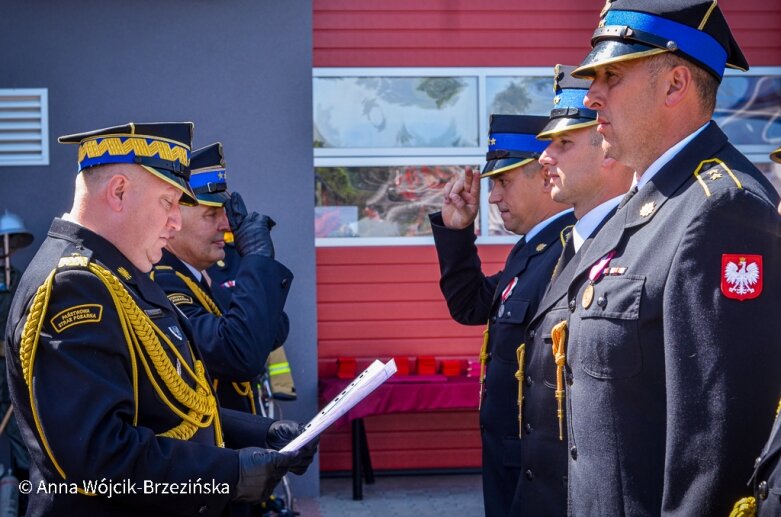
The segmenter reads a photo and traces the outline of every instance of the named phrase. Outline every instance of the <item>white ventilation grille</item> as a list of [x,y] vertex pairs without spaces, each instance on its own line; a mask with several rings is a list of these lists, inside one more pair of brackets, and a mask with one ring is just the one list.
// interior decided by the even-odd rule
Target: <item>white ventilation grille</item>
[[47,89],[0,89],[0,166],[39,165],[49,165],[48,120],[48,106]]

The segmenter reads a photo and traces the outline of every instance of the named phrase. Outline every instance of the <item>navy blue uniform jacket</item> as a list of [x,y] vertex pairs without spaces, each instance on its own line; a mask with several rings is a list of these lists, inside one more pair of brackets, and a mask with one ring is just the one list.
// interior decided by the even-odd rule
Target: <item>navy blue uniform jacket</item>
[[[222,405],[233,409],[249,411],[248,399],[236,393],[231,383],[252,381],[263,372],[268,355],[276,343],[284,315],[283,310],[293,277],[289,269],[276,260],[258,255],[250,255],[242,258],[227,307],[215,299],[210,288],[203,282],[199,282],[186,265],[169,251],[164,250],[162,260],[154,268],[154,280],[165,292],[169,298],[188,318],[192,326],[196,341],[203,355],[210,374],[219,381],[218,392]],[[218,317],[207,310],[176,272],[183,274],[197,284],[219,307],[223,315]]]
[[[57,271],[33,363],[31,391],[24,381],[19,352],[22,331],[34,293],[63,257],[78,254],[109,269],[122,283],[137,304],[174,345],[192,368],[192,352],[199,357],[187,322],[146,274],[138,270],[107,240],[78,225],[55,218],[47,237],[23,276],[12,304],[7,331],[7,362],[12,400],[23,436],[31,455],[30,479],[33,489],[29,499],[28,515],[220,515],[225,508],[238,481],[238,452],[231,449],[254,445],[263,447],[270,420],[227,410],[220,412],[227,449],[216,447],[213,426],[201,429],[189,441],[157,436],[182,422],[159,398],[141,364],[136,363],[138,373],[134,379],[131,357],[114,302],[105,285],[91,272],[82,267],[64,267]],[[75,483],[81,488],[83,481],[99,481],[103,479],[137,484],[137,494],[115,494],[111,497],[38,491],[41,483]],[[197,481],[227,483],[230,493],[164,494],[142,492],[144,482],[188,483]],[[67,319],[67,314],[76,314],[79,310],[97,318]],[[166,348],[167,355],[174,361],[174,355]],[[54,462],[64,471],[64,480]]]
[[[525,340],[526,325],[535,312],[545,290],[562,249],[561,234],[563,228],[574,223],[574,216],[570,213],[564,214],[550,223],[528,243],[523,240],[514,246],[502,271],[490,276],[483,275],[477,251],[473,229],[451,230],[445,227],[439,212],[430,216],[441,272],[440,286],[453,319],[463,324],[484,326],[490,317],[489,332],[488,360],[483,401],[480,413],[480,423],[483,447],[483,487],[486,516],[508,516],[521,469],[521,442],[518,425],[518,382],[515,375],[519,367],[515,351]],[[505,301],[502,316],[498,315],[502,291],[516,275],[519,281],[509,298]]]
[[[567,291],[571,313],[569,321],[568,361],[572,382],[567,391],[569,414],[569,502],[572,515],[642,516],[647,515],[728,515],[735,500],[751,494],[745,479],[766,437],[779,396],[779,378],[781,322],[778,311],[781,288],[781,220],[776,211],[780,197],[757,169],[729,143],[723,132],[712,122],[664,166],[640,191],[603,226],[579,263]],[[759,296],[736,300],[738,283],[727,281],[729,264],[737,265],[744,257],[761,271],[756,283],[739,289]],[[616,251],[608,272],[593,285],[593,303],[583,304],[590,268],[611,251]]]

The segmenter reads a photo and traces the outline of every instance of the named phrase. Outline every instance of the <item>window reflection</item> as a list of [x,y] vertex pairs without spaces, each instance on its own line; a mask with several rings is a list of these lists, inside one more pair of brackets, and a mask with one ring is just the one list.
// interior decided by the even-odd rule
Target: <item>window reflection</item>
[[314,148],[412,147],[474,147],[478,145],[477,115],[477,77],[316,77],[313,84]]
[[713,118],[727,135],[733,145],[771,145],[775,147],[781,143],[781,76],[725,76],[718,91],[716,111]]
[[315,167],[316,182],[315,237],[375,237],[431,235],[428,214],[441,209],[443,188],[452,176],[465,174],[466,166],[386,166],[382,167]]
[[536,115],[548,115],[553,106],[553,99],[554,95],[551,77],[519,76],[515,77],[486,77],[486,96],[488,108],[488,114],[513,114]]

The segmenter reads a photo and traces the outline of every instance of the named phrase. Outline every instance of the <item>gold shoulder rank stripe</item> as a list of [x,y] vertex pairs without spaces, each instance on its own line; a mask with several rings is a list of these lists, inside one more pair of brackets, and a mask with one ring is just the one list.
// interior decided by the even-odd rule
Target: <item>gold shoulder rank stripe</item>
[[156,265],[154,269],[159,271],[162,270],[170,270],[174,269],[170,266],[164,265]]
[[59,333],[70,327],[81,324],[90,323],[100,323],[102,318],[103,306],[99,304],[83,304],[68,308],[58,313],[51,318],[50,322],[54,330]]
[[87,257],[80,255],[75,254],[68,257],[61,257],[58,264],[58,268],[69,267],[87,267],[89,260]]
[[721,171],[726,172],[740,190],[743,188],[741,183],[727,165],[721,160],[717,158],[711,158],[713,159],[702,160],[693,173],[694,176],[705,192],[706,197],[710,197],[711,193],[710,189],[700,174],[705,166],[709,164],[715,164],[715,166],[710,168],[704,172],[710,175],[706,178],[713,181],[720,179],[722,176]]
[[194,305],[193,298],[182,293],[172,293],[167,295],[168,299],[175,305],[188,304]]

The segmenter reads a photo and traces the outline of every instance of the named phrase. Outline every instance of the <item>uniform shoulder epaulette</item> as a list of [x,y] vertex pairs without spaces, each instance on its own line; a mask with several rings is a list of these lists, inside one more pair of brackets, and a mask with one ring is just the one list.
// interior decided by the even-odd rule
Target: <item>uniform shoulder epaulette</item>
[[[721,160],[717,158],[711,158],[700,162],[693,174],[697,182],[703,189],[706,197],[710,197],[714,188],[718,187],[722,188],[727,187],[731,187],[733,183],[738,189],[742,189],[743,187],[740,181],[729,167]],[[729,182],[725,186],[724,182]]]
[[563,246],[567,245],[566,244],[567,239],[574,228],[574,225],[567,225],[561,230],[559,238]]

